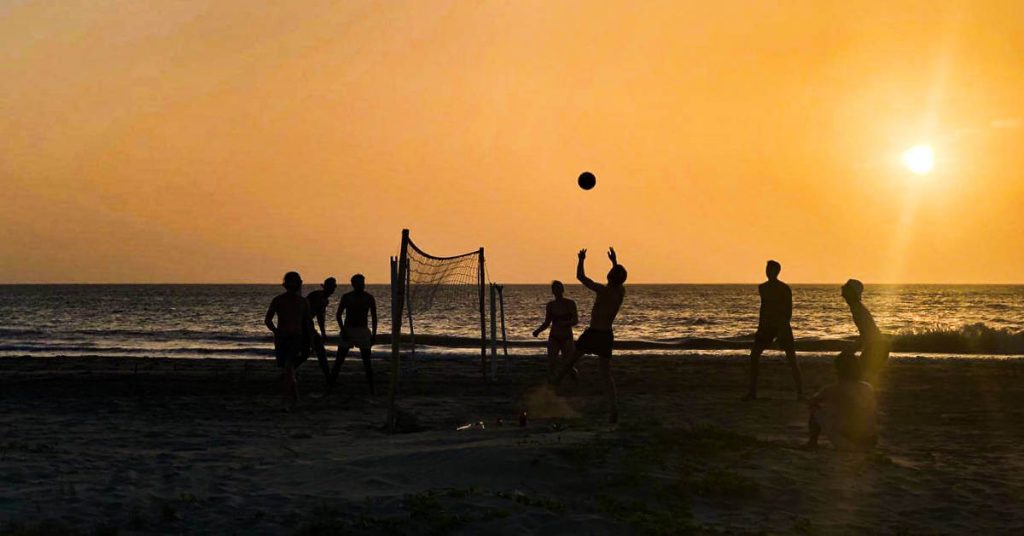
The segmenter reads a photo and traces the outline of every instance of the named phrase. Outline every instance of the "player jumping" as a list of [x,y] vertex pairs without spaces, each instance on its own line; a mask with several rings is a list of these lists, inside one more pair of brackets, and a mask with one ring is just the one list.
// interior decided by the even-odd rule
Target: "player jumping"
[[622,265],[618,264],[616,254],[613,248],[609,248],[608,255],[613,267],[608,272],[606,285],[598,284],[586,276],[584,266],[587,250],[583,249],[578,252],[577,280],[596,294],[591,314],[590,324],[577,341],[572,356],[551,381],[556,386],[560,384],[566,374],[573,370],[577,360],[585,354],[597,355],[600,359],[600,368],[606,384],[606,393],[609,405],[609,422],[616,423],[618,419],[616,387],[610,371],[610,362],[612,355],[614,339],[613,330],[613,322],[623,302],[625,293],[624,284],[627,278],[627,271]]

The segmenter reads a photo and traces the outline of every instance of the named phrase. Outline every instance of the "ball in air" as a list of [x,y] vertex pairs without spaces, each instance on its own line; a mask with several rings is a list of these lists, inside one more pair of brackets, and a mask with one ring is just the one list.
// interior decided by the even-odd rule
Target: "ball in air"
[[589,190],[593,188],[596,184],[596,178],[594,174],[588,171],[584,171],[579,175],[578,179],[578,183],[579,187],[585,190]]

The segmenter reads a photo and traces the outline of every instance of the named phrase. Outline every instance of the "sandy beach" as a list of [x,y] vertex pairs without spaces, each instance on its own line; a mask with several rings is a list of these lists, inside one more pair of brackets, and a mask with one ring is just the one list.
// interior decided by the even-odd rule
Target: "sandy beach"
[[[481,380],[477,360],[453,359],[424,363],[401,384],[401,406],[415,415],[424,430],[395,436],[381,432],[386,396],[369,397],[356,360],[346,363],[342,393],[323,399],[320,372],[312,362],[302,367],[303,402],[294,413],[281,412],[272,361],[69,358],[0,360],[0,525],[1,533],[416,534],[601,534],[702,532],[830,534],[857,533],[1020,533],[1024,528],[1024,393],[1022,360],[893,359],[879,395],[882,438],[873,454],[838,453],[828,446],[812,453],[797,448],[805,438],[806,406],[795,401],[783,361],[773,356],[763,362],[762,400],[741,403],[746,360],[693,356],[618,359],[614,364],[621,395],[622,421],[617,427],[606,424],[595,361],[585,361],[579,386],[565,385],[558,396],[530,390],[543,377],[541,359],[519,359],[492,384]],[[824,356],[802,357],[807,386],[812,391],[832,380],[831,362]],[[516,422],[517,401],[525,391],[532,406],[526,428]],[[482,420],[487,428],[456,431],[458,426]],[[385,378],[386,363],[377,362],[378,378]]]

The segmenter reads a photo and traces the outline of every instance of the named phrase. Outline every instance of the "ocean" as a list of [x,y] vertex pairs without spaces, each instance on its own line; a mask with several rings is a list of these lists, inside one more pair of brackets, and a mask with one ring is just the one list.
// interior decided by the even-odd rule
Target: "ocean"
[[[271,357],[271,339],[262,322],[269,301],[283,289],[275,285],[2,285],[0,293],[0,356],[228,357]],[[864,300],[883,331],[894,335],[894,352],[915,355],[991,357],[1024,354],[1024,286],[880,285],[867,287]],[[740,355],[748,348],[757,323],[759,300],[755,284],[739,285],[627,285],[627,297],[616,324],[618,354],[693,352]],[[793,325],[800,352],[832,352],[857,333],[837,285],[793,285],[794,305]],[[479,343],[479,312],[473,304],[443,307],[415,317],[418,355],[474,354]],[[551,298],[548,285],[507,285],[504,290],[504,307],[510,355],[541,354],[543,339],[533,339],[531,333],[543,320],[544,304]],[[381,334],[390,333],[389,287],[371,285],[368,290],[377,297]],[[578,302],[582,323],[587,321],[593,295],[581,286],[568,285],[566,296]],[[342,288],[332,298],[327,325],[330,333],[338,333],[333,316]],[[374,350],[381,355],[390,349],[382,344]],[[306,285],[304,294],[319,287]]]

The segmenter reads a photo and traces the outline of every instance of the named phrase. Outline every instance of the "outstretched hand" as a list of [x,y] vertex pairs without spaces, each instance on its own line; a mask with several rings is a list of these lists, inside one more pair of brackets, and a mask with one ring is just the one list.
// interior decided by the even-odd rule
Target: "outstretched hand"
[[608,252],[608,256],[613,265],[617,265],[617,256],[615,251],[614,248],[610,247]]
[[587,249],[583,248],[585,249],[581,249],[578,253],[578,259],[582,261],[586,258]]
[[538,329],[533,331],[533,337],[538,337],[541,331],[542,330]]

